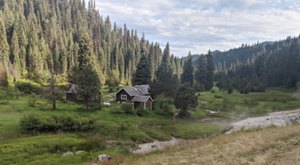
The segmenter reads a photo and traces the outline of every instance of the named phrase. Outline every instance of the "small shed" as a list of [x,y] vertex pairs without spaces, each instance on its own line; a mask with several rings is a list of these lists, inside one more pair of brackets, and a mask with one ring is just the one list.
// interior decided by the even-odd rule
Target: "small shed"
[[140,95],[137,90],[138,89],[136,89],[132,87],[126,87],[120,90],[120,91],[116,93],[116,101],[121,103],[123,102],[132,101],[132,100],[135,96],[139,96]]
[[136,96],[132,99],[133,105],[134,103],[134,108],[138,108],[139,106],[143,106],[144,109],[147,109],[152,110],[152,106],[153,100],[150,96]]
[[121,103],[124,102],[133,102],[131,103],[135,106],[133,107],[136,108],[141,105],[143,105],[144,109],[147,109],[152,110],[152,104],[153,100],[150,95],[149,91],[150,87],[149,85],[137,85],[133,87],[125,87],[116,93],[116,101]]

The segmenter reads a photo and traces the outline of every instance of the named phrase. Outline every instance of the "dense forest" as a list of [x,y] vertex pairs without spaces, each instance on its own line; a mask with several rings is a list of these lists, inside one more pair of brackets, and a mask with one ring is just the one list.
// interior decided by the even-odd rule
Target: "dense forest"
[[[263,91],[268,87],[276,87],[295,88],[299,85],[300,77],[300,37],[289,37],[284,40],[273,42],[268,42],[258,43],[251,45],[243,44],[241,47],[222,52],[220,51],[216,51],[212,52],[214,61],[215,71],[215,77],[214,81],[216,81],[218,86],[231,92],[234,89],[238,89],[241,93],[245,93],[257,91]],[[194,64],[196,64],[199,59],[200,55],[193,55]]]
[[[103,17],[96,8],[94,0],[88,2],[77,0],[0,0],[0,81],[3,86],[10,81],[16,81],[20,79],[30,79],[39,83],[46,84],[51,75],[55,75],[63,83],[70,82],[70,74],[82,64],[81,46],[84,50],[84,45],[80,45],[82,37],[90,48],[88,55],[100,83],[115,86],[122,84],[132,84],[151,83],[157,89],[153,93],[162,94],[165,88],[174,91],[176,84],[188,84],[198,90],[211,90],[214,80],[220,88],[227,89],[230,93],[233,89],[237,89],[242,93],[247,93],[253,91],[263,91],[268,87],[281,87],[294,88],[300,80],[300,37],[290,38],[275,42],[266,42],[250,45],[244,44],[240,47],[223,52],[217,51],[209,52],[206,56],[190,55],[186,58],[178,58],[170,53],[169,43],[162,51],[159,44],[148,41],[144,35],[139,36],[136,30],[128,29],[125,23],[122,28],[111,22],[109,16]],[[165,90],[166,95],[175,96],[174,92]],[[194,67],[187,66],[192,61]],[[146,73],[148,78],[143,79]]]
[[[118,27],[116,23],[111,23],[109,16],[103,17],[96,8],[94,0],[88,2],[77,0],[0,0],[0,36],[1,40],[0,47],[0,79],[2,83],[7,80],[30,79],[40,83],[46,83],[51,74],[55,74],[59,78],[61,82],[68,82],[68,77],[74,67],[78,67],[79,63],[79,44],[80,38],[83,34],[88,33],[88,38],[91,42],[92,52],[95,68],[101,84],[110,83],[117,83],[130,84],[141,57],[145,56],[149,62],[151,75],[152,80],[155,76],[155,72],[160,64],[162,57],[162,51],[159,44],[146,40],[144,35],[139,37],[136,30],[127,29],[126,24],[122,27]],[[183,61],[171,54],[170,63],[172,68],[173,74],[180,75]]]

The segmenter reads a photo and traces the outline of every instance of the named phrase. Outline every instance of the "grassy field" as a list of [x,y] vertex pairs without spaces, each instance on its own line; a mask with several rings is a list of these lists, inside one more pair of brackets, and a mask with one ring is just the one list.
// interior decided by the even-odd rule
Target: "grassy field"
[[169,164],[173,165],[210,164],[265,164],[299,164],[300,160],[299,151],[300,153],[300,125],[291,125],[284,128],[269,128],[261,130],[254,130],[246,132],[239,132],[228,136],[221,135],[216,137],[186,142],[186,143],[167,149],[163,151],[141,156],[133,156],[121,163],[124,165],[165,165]]
[[[270,89],[265,92],[261,93],[257,93],[241,94],[237,92],[230,94],[226,92],[219,91],[215,93],[209,92],[201,93],[200,98],[200,104],[196,110],[194,111],[194,115],[200,117],[207,117],[207,115],[213,117],[226,118],[230,120],[240,120],[238,119],[254,116],[262,116],[275,111],[290,110],[300,108],[300,91],[296,91],[281,89]],[[221,112],[217,114],[210,114],[204,113],[204,110],[213,110]]]
[[[200,105],[193,111],[190,119],[178,119],[174,121],[171,116],[162,116],[154,112],[147,113],[143,116],[133,115],[123,113],[120,105],[112,102],[112,106],[108,107],[104,107],[100,110],[94,111],[84,111],[81,105],[70,102],[58,102],[58,109],[53,111],[50,107],[49,101],[34,95],[8,95],[4,88],[0,88],[0,164],[79,164],[95,160],[96,156],[103,153],[110,154],[115,157],[121,157],[129,154],[128,148],[133,147],[139,143],[149,142],[153,140],[167,140],[173,137],[187,139],[193,139],[204,138],[220,134],[228,125],[231,120],[248,116],[257,116],[265,114],[272,111],[299,108],[300,104],[299,98],[296,92],[292,91],[274,90],[269,90],[264,93],[254,93],[246,95],[242,95],[238,93],[228,94],[224,92],[211,92],[201,93],[199,99]],[[63,116],[72,115],[76,115],[95,120],[95,126],[93,130],[82,132],[70,132],[44,133],[25,133],[20,126],[20,121],[23,117],[29,114],[46,116],[57,115]],[[79,150],[84,150],[84,153],[76,156],[62,156],[65,152],[70,151],[75,152]],[[113,99],[106,88],[105,92],[104,100],[108,101]],[[219,110],[219,114],[209,114],[203,110]]]
[[[78,164],[95,160],[96,156],[102,153],[106,153],[115,156],[120,156],[129,154],[128,149],[139,143],[149,142],[155,139],[160,140],[167,140],[172,137],[181,138],[198,138],[205,137],[220,133],[224,129],[218,125],[210,123],[206,123],[196,120],[179,120],[174,121],[171,116],[167,117],[158,115],[153,112],[148,113],[143,116],[133,115],[123,113],[119,104],[113,103],[111,107],[104,107],[100,110],[92,111],[85,111],[82,106],[71,102],[58,102],[57,106],[58,110],[52,111],[49,101],[33,95],[25,95],[6,97],[6,93],[3,88],[0,92],[0,153],[0,164],[37,164]],[[86,132],[31,133],[25,133],[20,126],[20,121],[23,117],[29,114],[36,116],[59,116],[76,115],[95,120],[95,128]],[[66,157],[62,156],[65,152],[70,151],[75,152],[79,150],[87,151],[84,154],[76,156]],[[105,98],[107,101],[111,99],[110,94],[106,92]]]

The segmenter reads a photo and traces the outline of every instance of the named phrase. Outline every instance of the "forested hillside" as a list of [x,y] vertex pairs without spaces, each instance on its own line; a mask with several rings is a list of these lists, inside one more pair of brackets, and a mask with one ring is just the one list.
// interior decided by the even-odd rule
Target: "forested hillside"
[[218,86],[231,92],[233,88],[240,90],[241,93],[246,93],[256,91],[264,91],[265,88],[270,87],[278,87],[295,88],[300,80],[300,38],[298,37],[293,38],[289,37],[287,39],[274,42],[266,42],[249,45],[244,44],[240,47],[223,52],[217,51],[212,52],[214,58],[215,72],[215,79],[218,83]]
[[[266,43],[258,44],[251,46],[244,46],[238,49],[230,51],[224,54],[226,58],[224,58],[220,53],[219,55],[215,54],[215,59],[220,61],[216,61],[216,69],[220,74],[216,77],[219,82],[221,87],[229,88],[234,87],[245,93],[253,91],[263,91],[267,87],[278,87],[295,88],[300,80],[300,37],[292,38],[289,37],[285,40],[280,41],[272,43]],[[222,58],[225,60],[218,60]],[[235,59],[235,62],[232,60]]]
[[[102,15],[96,10],[95,1],[89,1],[87,7],[85,2],[80,0],[0,0],[0,37],[1,41],[0,46],[0,79],[2,83],[7,83],[7,79],[12,80],[17,80],[22,78],[31,79],[43,83],[47,81],[51,73],[56,74],[62,82],[68,82],[68,76],[74,67],[78,65],[79,38],[82,34],[88,33],[88,39],[92,42],[94,60],[96,70],[102,84],[106,82],[125,83],[130,83],[139,61],[142,55],[146,55],[151,67],[151,77],[153,80],[156,70],[161,63],[162,55],[162,51],[159,44],[146,40],[144,36],[139,37],[137,31],[126,28],[126,24],[122,27],[118,27],[116,23],[111,23],[110,18]],[[171,63],[175,74],[180,76],[182,62],[174,56],[171,56]]]

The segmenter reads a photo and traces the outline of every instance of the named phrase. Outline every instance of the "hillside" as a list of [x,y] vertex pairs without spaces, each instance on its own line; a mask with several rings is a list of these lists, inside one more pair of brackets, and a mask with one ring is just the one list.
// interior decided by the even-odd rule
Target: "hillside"
[[[82,35],[88,34],[88,39],[91,43],[92,51],[94,61],[98,76],[103,85],[107,81],[115,81],[118,83],[130,83],[138,62],[142,55],[146,56],[150,63],[151,69],[151,78],[153,78],[154,74],[160,63],[162,56],[162,51],[159,44],[155,42],[147,40],[144,36],[139,36],[136,30],[127,28],[125,23],[121,28],[115,23],[111,22],[110,17],[101,15],[100,11],[96,9],[95,0],[91,0],[85,3],[80,0],[0,0],[0,37],[1,41],[0,48],[1,53],[0,58],[0,84],[7,79],[10,81],[22,79],[30,79],[40,83],[47,83],[48,76],[52,73],[58,76],[61,82],[67,82],[69,74],[72,72],[73,68],[78,66],[79,60],[79,56],[78,52],[79,46],[79,40]],[[172,61],[174,66],[180,68],[179,61],[173,56]]]
[[134,165],[145,164],[143,165],[166,164],[299,164],[299,159],[300,125],[291,125],[283,128],[270,128],[245,132],[241,132],[230,135],[221,135],[217,137],[186,142],[185,144],[170,148],[164,151],[144,156],[135,156],[124,162],[121,164],[128,165]]
[[[274,42],[265,42],[252,45],[242,45],[241,47],[222,52],[218,51],[211,52],[214,59],[215,76],[214,81],[217,81],[217,86],[225,90],[232,91],[232,89],[237,89],[242,93],[257,92],[261,92],[270,87],[296,88],[299,86],[300,76],[300,37],[293,37],[295,38],[288,37],[287,39]],[[194,55],[193,59],[199,58],[194,63],[196,67],[200,68],[202,64],[200,56]]]

